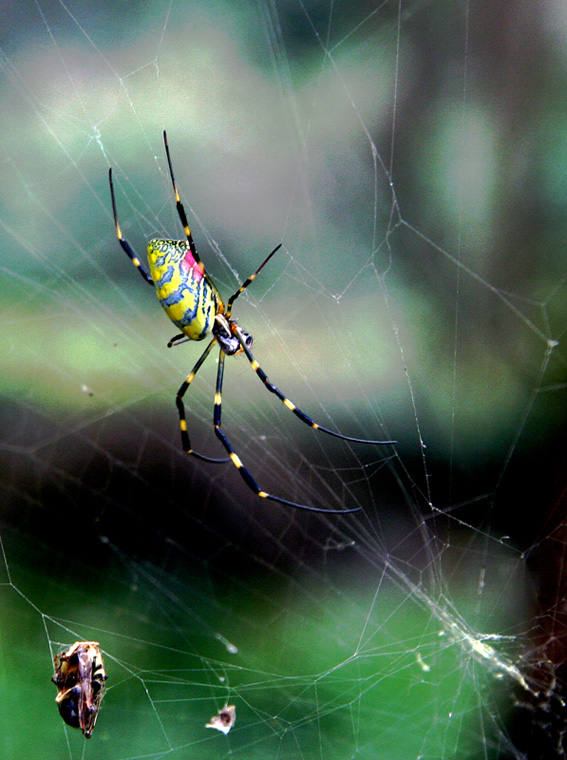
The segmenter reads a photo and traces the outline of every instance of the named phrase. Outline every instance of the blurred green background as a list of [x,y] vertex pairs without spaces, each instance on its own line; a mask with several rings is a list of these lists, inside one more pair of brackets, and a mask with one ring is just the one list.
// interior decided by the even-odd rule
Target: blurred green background
[[[213,756],[311,758],[506,757],[508,738],[504,726],[517,682],[492,678],[503,672],[446,630],[447,613],[467,629],[523,637],[497,645],[507,662],[540,646],[562,593],[565,384],[565,323],[567,12],[562,4],[475,2],[398,3],[340,2],[37,2],[5,3],[0,10],[0,274],[2,327],[0,533],[4,543],[0,637],[3,756],[11,758]],[[167,128],[176,177],[199,251],[222,294],[230,294],[278,242],[284,245],[234,310],[242,325],[255,336],[254,353],[276,384],[319,422],[354,436],[398,439],[397,449],[355,448],[316,435],[275,404],[241,357],[228,361],[222,416],[237,451],[263,487],[289,499],[336,509],[363,505],[365,512],[348,518],[317,518],[256,501],[232,469],[187,461],[179,445],[174,394],[199,354],[199,346],[165,347],[175,331],[115,240],[107,172],[113,167],[121,229],[142,260],[149,237],[181,237],[162,142]],[[100,721],[91,741],[62,726],[50,682],[52,655],[80,638],[100,640],[110,678]],[[190,389],[189,418],[195,449],[220,456],[211,425],[215,362],[211,360]],[[237,725],[227,738],[202,727],[225,702],[237,704]],[[534,658],[561,662],[563,646]]]

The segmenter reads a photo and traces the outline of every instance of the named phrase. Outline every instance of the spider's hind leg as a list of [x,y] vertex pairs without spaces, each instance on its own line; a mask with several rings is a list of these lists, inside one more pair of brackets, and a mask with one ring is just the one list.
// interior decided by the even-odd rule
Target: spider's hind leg
[[143,278],[148,284],[153,286],[154,282],[150,275],[138,258],[126,240],[123,236],[118,220],[116,203],[112,175],[112,170],[110,167],[109,172],[109,180],[113,213],[116,233],[119,243],[134,265],[138,270]]

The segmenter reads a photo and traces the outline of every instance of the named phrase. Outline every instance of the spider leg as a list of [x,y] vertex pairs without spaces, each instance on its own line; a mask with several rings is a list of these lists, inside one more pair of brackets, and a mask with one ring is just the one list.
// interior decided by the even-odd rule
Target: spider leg
[[346,514],[361,511],[360,507],[352,509],[340,510],[328,510],[300,504],[274,495],[262,490],[235,452],[221,427],[222,393],[225,354],[221,349],[219,358],[214,406],[214,427],[216,435],[228,453],[230,458],[248,487],[259,497],[289,506],[297,509],[314,512],[337,514]]
[[196,248],[189,226],[185,210],[181,201],[174,176],[171,158],[165,129],[163,133],[164,142],[169,168],[170,175],[174,191],[177,211],[183,227],[191,253],[196,262],[201,262],[200,258],[197,252]]
[[392,445],[397,442],[393,440],[384,440],[386,441],[362,439],[344,435],[322,426],[315,422],[300,409],[289,399],[273,384],[254,358],[244,339],[238,326],[233,322],[233,329],[252,367],[264,385],[270,392],[274,394],[282,401],[286,408],[293,412],[303,423],[316,430],[323,432],[339,439],[351,442],[374,445]]
[[[182,444],[185,453],[193,456],[202,461],[213,463],[225,463],[229,461],[229,458],[218,459],[208,457],[192,450],[187,429],[187,425],[183,398],[196,374],[209,355],[213,347],[217,343],[216,338],[213,338],[177,392],[176,400],[176,404],[179,416],[179,421]],[[224,356],[222,350],[220,355]]]
[[112,169],[109,169],[109,180],[113,212],[116,232],[119,243],[140,273],[144,280],[150,285],[154,285],[154,283],[148,272],[137,257],[128,243],[124,238],[118,221],[116,203],[112,177]]
[[184,334],[186,333],[177,334],[168,341],[167,346],[169,348],[178,345],[182,343],[189,342],[192,340]]
[[251,276],[247,278],[233,295],[228,299],[227,304],[226,317],[230,317],[233,303],[239,296],[253,281],[261,270],[268,262],[275,253],[281,248],[282,244],[280,242],[272,251]]
[[173,171],[172,162],[167,137],[165,129],[163,133],[164,143],[169,169],[176,202],[176,206],[179,217],[184,230],[191,254],[202,270],[211,290],[215,293],[218,307],[222,313],[224,310],[224,304],[219,292],[215,285],[206,272],[205,267],[198,254],[189,226],[185,210],[179,194]]

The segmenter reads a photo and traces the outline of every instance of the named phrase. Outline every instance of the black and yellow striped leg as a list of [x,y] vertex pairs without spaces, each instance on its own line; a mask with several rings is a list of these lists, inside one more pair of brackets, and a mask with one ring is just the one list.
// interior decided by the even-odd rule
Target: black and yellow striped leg
[[201,261],[191,234],[183,204],[182,204],[175,180],[166,132],[165,129],[163,133],[164,143],[169,169],[171,179],[175,196],[177,211],[183,227],[191,253],[196,262],[200,263]]
[[361,439],[344,435],[329,429],[316,423],[301,410],[297,407],[273,384],[254,358],[243,337],[240,330],[236,324],[232,322],[234,331],[252,367],[264,385],[269,391],[277,396],[289,410],[293,412],[303,423],[314,429],[325,433],[342,440],[357,443],[376,445],[392,445],[397,442],[393,440],[373,440]]
[[178,191],[174,174],[169,148],[166,131],[164,129],[163,136],[169,170],[176,202],[176,208],[192,255],[206,277],[209,286],[215,294],[217,303],[221,311],[224,311],[223,301],[216,286],[206,273],[205,267],[199,256],[189,227],[186,213]]
[[119,243],[132,262],[138,270],[145,281],[150,285],[154,285],[154,282],[148,272],[137,257],[128,243],[124,238],[118,221],[116,204],[112,176],[112,169],[109,169],[109,180],[112,204],[116,232]]
[[231,314],[233,302],[238,298],[241,293],[245,291],[265,265],[266,265],[275,253],[281,248],[282,244],[281,243],[276,246],[251,276],[246,279],[238,289],[228,300],[225,316],[229,318]]
[[[202,461],[213,463],[225,463],[229,461],[229,458],[218,459],[208,457],[192,450],[189,436],[187,428],[185,409],[183,399],[190,385],[198,371],[209,355],[213,347],[217,341],[213,338],[179,389],[176,398],[176,404],[179,416],[179,420],[182,444],[185,453],[193,456]],[[224,356],[222,351],[220,355]]]
[[259,497],[302,510],[321,513],[344,514],[356,512],[362,509],[358,508],[343,510],[330,510],[318,508],[300,504],[274,495],[262,490],[235,452],[221,427],[222,399],[222,391],[224,371],[224,365],[225,355],[223,351],[220,351],[218,367],[216,389],[214,403],[214,427],[216,435],[228,453],[231,460],[237,469],[247,486]]

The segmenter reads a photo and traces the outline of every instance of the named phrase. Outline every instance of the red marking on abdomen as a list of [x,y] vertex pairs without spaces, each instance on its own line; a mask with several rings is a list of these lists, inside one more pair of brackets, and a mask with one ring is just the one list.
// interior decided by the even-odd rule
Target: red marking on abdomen
[[195,260],[189,248],[188,249],[181,263],[181,267],[185,268],[185,270],[192,270],[192,277],[197,281],[203,280],[204,274],[204,268],[202,263]]

